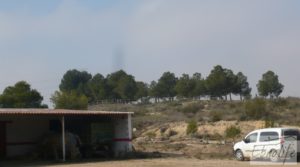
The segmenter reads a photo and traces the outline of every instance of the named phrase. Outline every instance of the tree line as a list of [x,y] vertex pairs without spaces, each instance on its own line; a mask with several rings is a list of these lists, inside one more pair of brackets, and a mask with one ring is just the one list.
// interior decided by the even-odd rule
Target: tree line
[[[252,89],[249,85],[247,78],[242,72],[235,73],[231,70],[218,65],[212,69],[210,73],[206,78],[197,72],[190,76],[189,74],[184,74],[177,78],[173,72],[165,72],[157,81],[153,81],[149,84],[141,81],[136,81],[134,76],[128,74],[124,71],[120,70],[104,76],[100,73],[93,75],[85,71],[80,71],[75,69],[67,71],[63,76],[58,90],[52,95],[51,99],[55,108],[78,109],[86,109],[89,103],[96,103],[104,100],[112,102],[123,101],[129,102],[139,100],[146,102],[149,98],[153,98],[157,102],[163,99],[172,101],[174,97],[183,98],[188,98],[201,99],[201,97],[208,97],[211,99],[221,99],[225,100],[232,99],[232,95],[237,95],[242,100],[251,98],[251,93]],[[12,86],[6,88],[0,96],[0,107],[7,108],[31,108],[48,107],[42,104],[43,97],[35,90],[30,88],[30,85],[24,81],[21,81]],[[257,83],[257,87],[259,95],[266,98],[276,98],[282,93],[284,86],[279,82],[278,75],[271,71],[268,71],[262,75],[261,80]]]

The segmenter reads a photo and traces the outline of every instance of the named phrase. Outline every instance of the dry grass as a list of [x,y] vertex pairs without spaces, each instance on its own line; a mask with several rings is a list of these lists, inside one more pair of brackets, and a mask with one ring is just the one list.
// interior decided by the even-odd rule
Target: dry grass
[[[242,130],[242,134],[245,134],[255,129],[259,129],[264,127],[264,121],[217,121],[219,122],[205,123],[198,123],[198,134],[201,135],[210,135],[219,134],[223,136],[226,134],[224,134],[226,129],[227,128],[234,125],[234,126],[238,126]],[[176,132],[176,135],[170,136],[173,138],[180,138],[187,137],[186,132],[187,127],[187,123],[185,122],[175,122],[173,123],[168,123],[156,125],[153,125],[149,127],[140,135],[141,137],[146,136],[149,132],[154,133],[155,133],[157,138],[168,136],[169,131],[171,130]],[[161,128],[164,127],[165,130],[162,134]]]

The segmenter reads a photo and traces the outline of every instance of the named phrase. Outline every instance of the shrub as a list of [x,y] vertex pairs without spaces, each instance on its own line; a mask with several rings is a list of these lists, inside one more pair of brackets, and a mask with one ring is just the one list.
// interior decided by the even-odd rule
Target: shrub
[[267,115],[266,107],[266,103],[264,99],[258,98],[251,100],[246,102],[245,105],[245,112],[247,116],[248,117],[252,119],[260,119],[265,116]]
[[239,121],[243,121],[247,120],[247,115],[244,113],[242,113],[239,117]]
[[161,127],[163,128],[160,128],[160,132],[161,134],[167,132],[165,131],[169,128],[165,127]]
[[197,103],[190,103],[192,104],[188,104],[182,108],[182,112],[187,113],[196,113],[204,108],[205,107],[201,104]]
[[79,94],[76,91],[66,92],[57,91],[52,95],[51,100],[53,102],[55,110],[56,109],[71,109],[82,110],[86,110],[88,106],[88,99],[85,95]]
[[168,135],[168,137],[174,136],[178,134],[176,131],[172,130],[170,130],[167,135]]
[[232,109],[236,108],[236,104],[234,103],[230,103],[229,106],[230,109]]
[[215,111],[210,113],[211,119],[212,122],[216,122],[221,120],[222,118],[220,117],[222,117],[220,112],[217,112]]
[[235,126],[231,126],[227,128],[225,132],[226,138],[229,138],[233,139],[240,135],[241,131],[240,128],[239,128]]
[[273,106],[277,107],[281,107],[288,106],[289,103],[287,99],[283,98],[279,98],[281,97],[278,98],[273,100],[272,101]]
[[274,127],[274,120],[266,119],[265,120],[265,128],[269,128]]
[[156,137],[156,133],[152,131],[148,132],[147,131],[146,136],[150,138],[155,138]]
[[182,105],[182,103],[178,101],[171,101],[173,102],[169,102],[168,105],[170,107],[177,107]]
[[192,120],[188,122],[188,125],[186,130],[186,134],[188,135],[197,133],[198,129],[198,126],[196,121],[194,120]]

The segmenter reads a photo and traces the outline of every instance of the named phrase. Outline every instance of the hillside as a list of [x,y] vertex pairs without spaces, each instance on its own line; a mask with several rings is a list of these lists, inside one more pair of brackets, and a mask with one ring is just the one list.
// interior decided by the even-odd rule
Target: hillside
[[[272,126],[287,126],[298,127],[300,123],[300,99],[296,98],[284,98],[286,99],[268,100],[256,99],[245,102],[237,101],[212,101],[186,100],[160,103],[143,105],[121,104],[106,104],[90,106],[91,110],[129,111],[135,112],[133,119],[134,135],[134,145],[136,150],[144,152],[156,152],[177,154],[201,159],[214,158],[232,158],[232,145],[233,139],[226,138],[225,130],[229,127],[234,126],[240,129],[241,133],[233,140],[237,141],[242,139],[246,134],[255,129],[263,128],[268,124]],[[187,135],[186,131],[189,120],[196,120],[197,124],[197,132],[192,135]]]
[[133,119],[134,127],[138,129],[142,129],[154,124],[163,123],[183,121],[187,121],[191,119],[195,119],[199,122],[214,122],[222,120],[227,121],[263,120],[267,119],[272,120],[277,124],[299,125],[300,121],[300,99],[290,97],[288,98],[282,98],[275,100],[252,100],[243,102],[239,101],[227,101],[205,100],[202,101],[198,100],[185,100],[152,104],[140,104],[136,105],[132,104],[103,104],[90,106],[89,109],[94,110],[121,111],[130,111],[135,113]]

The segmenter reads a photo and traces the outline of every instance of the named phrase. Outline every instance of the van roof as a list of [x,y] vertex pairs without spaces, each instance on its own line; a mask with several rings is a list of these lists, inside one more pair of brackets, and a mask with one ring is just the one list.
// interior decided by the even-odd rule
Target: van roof
[[288,127],[282,127],[278,128],[265,128],[260,130],[281,130],[292,129],[296,129],[298,128]]
[[296,128],[283,127],[279,127],[281,128],[270,128],[258,129],[252,132],[268,131],[274,131],[289,130],[300,130]]

